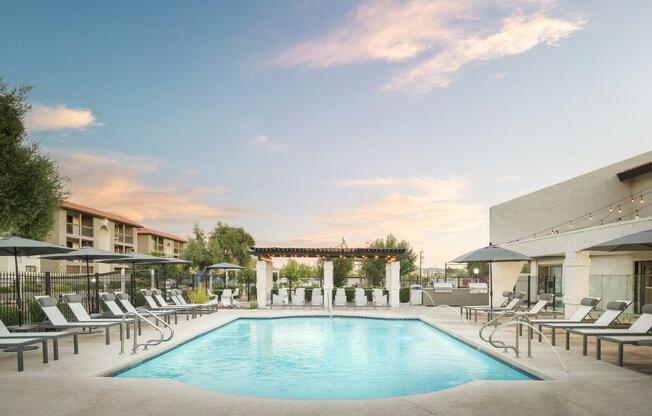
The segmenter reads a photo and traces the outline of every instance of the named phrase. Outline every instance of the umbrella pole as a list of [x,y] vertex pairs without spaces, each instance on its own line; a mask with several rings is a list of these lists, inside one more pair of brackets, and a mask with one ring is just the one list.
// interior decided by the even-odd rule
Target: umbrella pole
[[489,269],[490,289],[490,310],[493,311],[493,285],[492,266],[492,262],[489,262]]
[[18,271],[18,264],[17,255],[18,251],[16,247],[14,250],[15,270],[15,300],[18,310],[19,326],[22,326],[23,322],[22,311],[22,301],[20,293],[20,281]]
[[89,259],[87,256],[86,260],[87,272],[87,298],[89,305],[89,310],[92,310],[91,305],[90,285],[90,274],[89,263]]

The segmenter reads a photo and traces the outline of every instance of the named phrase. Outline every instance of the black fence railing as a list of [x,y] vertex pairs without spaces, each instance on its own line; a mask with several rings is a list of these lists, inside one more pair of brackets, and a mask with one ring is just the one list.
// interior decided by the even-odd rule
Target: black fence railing
[[[37,273],[18,273],[20,292],[16,292],[16,273],[0,272],[0,319],[7,326],[28,324],[41,322],[46,318],[35,300],[35,296],[50,296],[56,299],[60,299],[62,294],[75,293],[81,296],[83,305],[89,313],[97,313],[102,311],[99,299],[99,292],[114,292],[123,290],[131,296],[136,306],[142,306],[145,302],[138,290],[145,288],[150,288],[152,284],[152,278],[149,272],[126,273],[123,281],[120,272],[96,273],[89,276],[85,274]],[[165,293],[167,289],[176,288],[185,290],[193,285],[193,277],[186,275],[154,275],[154,287],[160,288]],[[71,312],[62,303],[60,308],[67,319],[74,320]]]

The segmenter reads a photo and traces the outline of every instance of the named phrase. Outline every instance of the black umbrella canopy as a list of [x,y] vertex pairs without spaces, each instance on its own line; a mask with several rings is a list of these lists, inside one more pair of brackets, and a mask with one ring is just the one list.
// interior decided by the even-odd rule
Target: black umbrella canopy
[[163,264],[191,264],[191,262],[187,260],[175,258],[163,258],[165,259],[165,263]]
[[206,267],[206,269],[212,269],[233,270],[244,269],[244,267],[234,264],[226,262],[221,262],[223,263],[219,263],[211,265]]
[[41,257],[42,259],[53,260],[80,260],[89,261],[113,259],[124,258],[126,255],[91,247],[83,247],[61,254],[45,255]]
[[122,264],[128,263],[137,264],[155,264],[166,263],[168,259],[161,257],[155,256],[139,253],[130,253],[126,254],[119,255],[120,258],[112,259],[108,259],[101,262],[105,263]]
[[451,262],[458,263],[483,262],[502,262],[525,261],[530,261],[531,258],[520,253],[497,246],[489,245],[489,246],[469,252],[452,260]]
[[8,237],[10,238],[0,239],[0,256],[27,256],[65,253],[73,251],[73,249],[48,243],[41,241],[34,240],[17,237]]
[[605,242],[589,248],[588,250],[613,252],[618,251],[652,251],[652,230],[648,230],[636,233]]

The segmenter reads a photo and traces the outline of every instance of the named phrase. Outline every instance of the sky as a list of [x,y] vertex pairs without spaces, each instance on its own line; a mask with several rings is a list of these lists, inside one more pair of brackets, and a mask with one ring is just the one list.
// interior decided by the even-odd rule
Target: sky
[[26,1],[0,1],[0,76],[11,85],[32,84],[32,110],[24,119],[31,139],[40,143],[68,177],[72,201],[127,215],[149,227],[187,236],[195,222],[209,230],[218,220],[246,228],[260,246],[335,246],[343,237],[351,248],[392,233],[424,253],[424,266],[443,266],[445,261],[488,243],[488,207],[620,160],[651,150],[652,42],[652,2],[496,0],[387,1],[142,1],[136,2]]

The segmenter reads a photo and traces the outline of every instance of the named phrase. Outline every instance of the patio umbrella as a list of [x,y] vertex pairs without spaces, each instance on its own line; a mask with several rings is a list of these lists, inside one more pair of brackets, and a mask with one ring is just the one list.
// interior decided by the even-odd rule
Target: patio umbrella
[[244,267],[234,264],[226,262],[221,262],[223,263],[219,263],[208,266],[207,265],[206,269],[225,270],[225,286],[226,286],[228,274],[228,270],[239,270],[244,269]]
[[22,300],[20,294],[20,281],[18,273],[18,256],[27,256],[62,253],[66,253],[74,250],[66,247],[55,245],[40,241],[16,237],[8,237],[10,238],[0,239],[0,256],[13,256],[15,265],[15,290],[14,299],[18,307],[19,321],[19,325],[22,326],[22,315],[21,304]]
[[166,258],[162,257],[154,256],[141,253],[129,253],[121,255],[121,258],[115,259],[107,259],[102,261],[103,263],[120,264],[126,264],[131,263],[132,267],[132,275],[133,277],[131,287],[131,296],[133,300],[135,296],[135,275],[136,271],[135,268],[136,264],[161,264],[166,263]]
[[[92,261],[105,260],[125,257],[125,255],[92,247],[83,247],[64,254],[58,254],[42,256],[41,258],[51,260],[80,260],[86,262],[87,288],[87,297],[90,301],[91,297],[90,294],[90,272],[89,263]],[[97,305],[97,298],[96,300],[96,307]]]
[[602,243],[587,249],[590,250],[611,252],[620,251],[652,251],[652,230],[648,230],[632,234]]
[[520,253],[490,244],[489,246],[467,253],[459,257],[455,258],[452,262],[457,263],[485,262],[489,264],[490,296],[490,309],[493,309],[493,284],[491,263],[499,262],[530,261],[531,258]]

